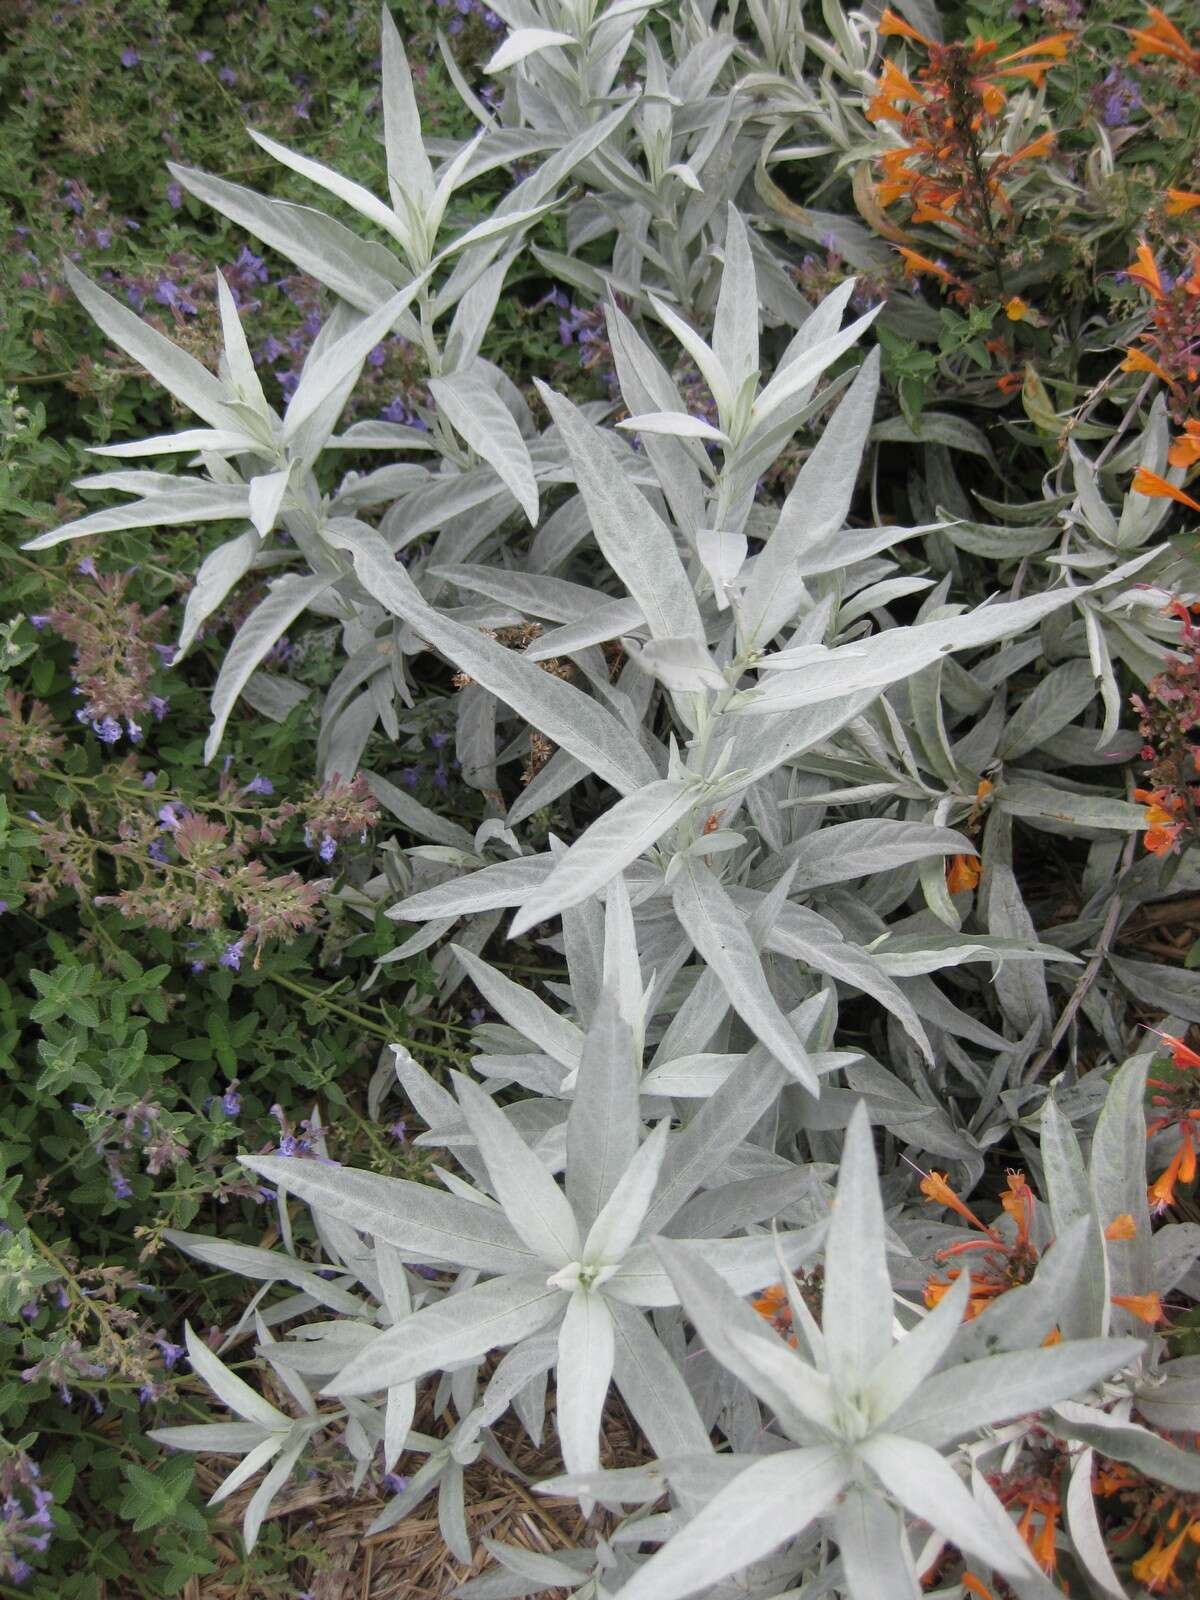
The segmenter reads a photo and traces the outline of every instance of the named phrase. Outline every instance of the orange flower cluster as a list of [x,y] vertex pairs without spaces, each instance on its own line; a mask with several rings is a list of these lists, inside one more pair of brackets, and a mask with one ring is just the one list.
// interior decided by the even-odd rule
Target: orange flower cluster
[[[1121,1546],[1135,1540],[1150,1541],[1148,1548],[1130,1564],[1130,1575],[1150,1592],[1200,1593],[1200,1521],[1200,1499],[1146,1478],[1132,1466],[1097,1455],[1093,1475],[1092,1490],[1098,1500],[1118,1499],[1129,1519],[1124,1526],[1110,1532],[1108,1539],[1111,1554],[1118,1555]],[[1192,1566],[1191,1578],[1177,1569],[1184,1565]]]
[[988,1478],[1000,1501],[1008,1508],[1020,1508],[1018,1531],[1043,1571],[1052,1575],[1057,1567],[1056,1534],[1062,1511],[1060,1488],[1066,1463],[1066,1453],[1048,1439],[1045,1445],[1035,1450],[1029,1464],[1012,1473]]
[[1154,790],[1138,789],[1133,792],[1135,800],[1146,807],[1144,847],[1149,853],[1162,857],[1176,852],[1185,826],[1184,803],[1182,796],[1163,787]]
[[[995,42],[983,40],[942,44],[927,38],[889,9],[880,22],[880,34],[910,40],[925,53],[926,63],[910,78],[891,60],[884,60],[876,91],[867,108],[868,121],[895,124],[904,139],[903,146],[882,152],[875,198],[885,208],[903,200],[909,204],[913,224],[929,223],[948,229],[955,241],[987,256],[999,276],[1001,242],[999,217],[1013,218],[1013,208],[1003,182],[1023,165],[1049,156],[1055,143],[1049,131],[1008,156],[988,151],[1010,84],[1025,82],[1040,87],[1047,72],[1065,58],[1074,35],[1062,32],[1000,57]],[[902,249],[906,271],[932,274],[948,285],[956,281],[948,269],[914,251]]]
[[1200,48],[1192,47],[1180,30],[1156,7],[1147,7],[1147,19],[1141,28],[1126,30],[1134,44],[1128,58],[1131,63],[1139,64],[1150,58],[1164,58],[1175,62],[1191,73],[1200,75]]
[[[937,1262],[978,1251],[978,1264],[972,1268],[966,1320],[971,1320],[1009,1289],[1030,1281],[1040,1256],[1032,1237],[1036,1206],[1035,1199],[1022,1173],[1009,1171],[1007,1187],[1000,1196],[1001,1207],[1012,1224],[1009,1238],[997,1228],[985,1224],[954,1192],[944,1174],[930,1172],[919,1184],[922,1194],[933,1203],[948,1207],[984,1237],[960,1242],[936,1253]],[[1163,1319],[1163,1310],[1158,1294],[1111,1296],[1113,1303],[1150,1325]],[[932,1273],[925,1286],[924,1297],[928,1307],[936,1306],[949,1291],[960,1273],[952,1269],[943,1277]],[[1125,1213],[1112,1221],[1104,1235],[1110,1241],[1131,1238],[1135,1225],[1132,1218]],[[1061,1336],[1056,1328],[1044,1342],[1056,1344]]]
[[1200,1069],[1200,1056],[1181,1039],[1162,1033],[1158,1033],[1171,1052],[1173,1065],[1181,1075],[1176,1080],[1150,1079],[1147,1085],[1152,1089],[1151,1104],[1160,1114],[1147,1126],[1148,1138],[1167,1128],[1174,1128],[1180,1142],[1168,1165],[1150,1186],[1148,1197],[1152,1212],[1159,1215],[1175,1202],[1176,1185],[1194,1183],[1197,1171],[1197,1144],[1200,1140],[1200,1078],[1195,1075]]

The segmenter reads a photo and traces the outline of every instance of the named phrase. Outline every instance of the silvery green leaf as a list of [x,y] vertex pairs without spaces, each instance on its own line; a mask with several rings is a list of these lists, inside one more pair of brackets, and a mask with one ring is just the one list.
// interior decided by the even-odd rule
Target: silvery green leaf
[[537,1260],[500,1211],[439,1192],[426,1185],[315,1161],[275,1156],[244,1156],[241,1164],[319,1209],[361,1231],[383,1239],[405,1253],[408,1259],[443,1261],[490,1271],[520,1272],[532,1267]]
[[745,1057],[741,1054],[704,1052],[672,1058],[645,1073],[642,1080],[643,1093],[688,1098],[707,1098],[728,1079]]
[[495,863],[409,897],[388,909],[385,915],[396,920],[415,921],[451,918],[517,905],[543,882],[552,867],[553,859],[545,855]]
[[966,1551],[980,1557],[1007,1577],[1035,1571],[1031,1555],[1007,1517],[993,1517],[979,1504],[944,1458],[929,1446],[892,1434],[874,1434],[859,1447],[862,1458],[892,1497]]
[[530,55],[555,47],[578,44],[573,35],[556,30],[536,27],[519,27],[510,32],[506,39],[487,61],[484,71],[491,75],[497,75]]
[[1053,1407],[1052,1430],[1067,1438],[1087,1443],[1108,1458],[1125,1462],[1147,1477],[1192,1495],[1200,1493],[1200,1459],[1147,1428],[1112,1416],[1091,1406],[1064,1400]]
[[819,1083],[805,1048],[770,991],[760,959],[741,916],[718,880],[697,857],[686,857],[672,885],[673,902],[680,921],[698,951],[719,978],[733,1008],[791,1076],[815,1096],[819,1094]]
[[837,1433],[835,1400],[827,1377],[803,1362],[759,1315],[735,1294],[708,1256],[708,1244],[659,1239],[654,1246],[674,1285],[680,1301],[709,1353],[751,1389],[771,1409],[791,1438],[807,1443],[815,1432]]
[[724,372],[728,374],[735,394],[757,372],[759,363],[758,321],[760,312],[760,300],[746,224],[734,205],[727,206],[724,260],[713,331],[713,351]]
[[85,309],[106,335],[143,367],[177,399],[220,432],[229,429],[231,417],[224,403],[224,392],[220,383],[205,367],[91,281],[69,260],[63,260],[63,270],[69,285]]
[[[870,1375],[866,1386],[871,1416],[881,1423],[911,1395],[938,1365],[953,1340],[965,1312],[970,1288],[970,1273],[959,1273],[951,1288],[931,1311],[902,1339],[890,1348]],[[840,1342],[840,1326],[825,1324],[836,1332],[834,1343]],[[832,1226],[826,1248],[834,1248],[834,1234]],[[831,1365],[836,1365],[836,1358],[831,1355]]]
[[[316,209],[275,198],[262,196],[250,189],[196,169],[168,162],[169,173],[189,192],[312,275],[360,312],[371,312],[392,295],[408,276],[392,252],[378,243],[362,240],[346,227]],[[405,334],[416,332],[415,323]]]
[[684,1378],[660,1340],[655,1335],[640,1310],[610,1299],[608,1303],[614,1331],[614,1380],[637,1423],[659,1457],[686,1452],[708,1452],[711,1448],[709,1437]]
[[242,432],[212,429],[185,429],[173,434],[162,435],[138,441],[129,441],[114,445],[88,447],[88,453],[104,457],[135,458],[167,454],[202,452],[213,454],[243,453],[261,448],[261,442]]
[[216,276],[225,357],[232,386],[237,396],[267,423],[275,417],[265,398],[237,307],[223,273],[219,269]]
[[[1112,1242],[1106,1246],[1111,1295],[1136,1295],[1152,1291],[1151,1224],[1147,1197],[1145,1087],[1150,1055],[1141,1054],[1124,1063],[1114,1078],[1094,1131],[1089,1166],[1091,1186],[1102,1227],[1107,1227],[1115,1218],[1126,1214],[1132,1217],[1136,1228],[1132,1239]],[[1113,1306],[1110,1325],[1119,1332],[1140,1333],[1142,1326],[1127,1310]],[[1165,994],[1157,1003],[1168,1003]]]
[[825,1330],[830,1374],[848,1394],[865,1392],[891,1349],[892,1289],[886,1263],[883,1211],[867,1108],[860,1102],[851,1118],[843,1148],[830,1229],[826,1243],[822,1325]]
[[560,1326],[556,1380],[556,1419],[558,1438],[566,1472],[586,1472],[600,1467],[600,1430],[603,1410],[613,1372],[614,1356],[614,1333],[611,1315],[603,1296],[580,1287],[571,1294]]
[[952,1347],[953,1358],[967,1363],[989,1355],[1039,1346],[1056,1327],[1066,1336],[1084,1336],[1102,1326],[1100,1317],[1080,1316],[1081,1305],[1086,1314],[1088,1302],[1102,1299],[1107,1304],[1106,1272],[1101,1272],[1099,1285],[1092,1284],[1091,1260],[1087,1247],[1091,1219],[1083,1216],[1063,1229],[1056,1228],[1055,1242],[1044,1252],[1031,1280],[998,1297],[977,1316],[959,1328]]
[[1137,999],[1153,1007],[1155,1011],[1168,1013],[1191,1022],[1200,1022],[1200,973],[1160,962],[1137,961],[1108,954],[1107,963],[1122,985]]
[[277,1461],[259,1486],[246,1508],[243,1518],[243,1538],[248,1552],[253,1549],[272,1501],[289,1477],[308,1441],[308,1431],[298,1425],[288,1440],[284,1442]]
[[264,1443],[264,1430],[259,1424],[250,1422],[236,1423],[194,1424],[148,1430],[147,1437],[172,1449],[187,1450],[199,1453],[228,1454],[241,1454]]
[[684,439],[694,439],[713,442],[728,446],[730,442],[728,435],[702,419],[683,412],[659,412],[655,413],[640,413],[618,422],[617,426],[632,433],[651,434]]
[[515,983],[465,948],[455,945],[453,950],[478,990],[508,1022],[555,1059],[571,1070],[580,1064],[584,1036],[577,1025],[568,1018],[553,1011],[526,986]]
[[455,1092],[485,1162],[494,1191],[512,1227],[538,1257],[557,1268],[579,1259],[581,1247],[579,1229],[567,1198],[541,1160],[526,1145],[502,1111],[475,1084],[461,1074],[453,1074]]
[[536,526],[538,518],[538,489],[528,448],[511,414],[492,387],[470,371],[429,379],[429,386],[439,409],[476,454],[493,468],[517,500],[531,524]]
[[654,295],[650,294],[648,298],[657,316],[676,337],[690,356],[706,382],[717,405],[719,415],[723,421],[728,421],[734,414],[736,389],[733,379],[709,346],[681,317]]
[[[364,771],[363,776],[372,793],[379,803],[409,831],[418,837],[453,848],[471,852],[473,843],[470,833],[458,824],[425,806],[409,794],[378,774]],[[450,914],[447,910],[419,910],[409,920],[424,920],[426,916],[444,916]],[[407,912],[393,908],[388,914],[407,917]],[[488,907],[471,905],[466,910],[480,910]],[[522,865],[517,862],[500,864],[505,867]],[[441,887],[450,890],[461,885],[449,884]],[[435,889],[424,893],[435,896],[440,892]],[[410,897],[413,902],[423,899],[422,895]],[[475,874],[467,881],[474,882]],[[405,901],[400,904],[406,906],[411,902]],[[514,903],[506,900],[500,904]]]
[[381,15],[382,97],[384,138],[389,184],[395,209],[399,212],[401,195],[411,195],[415,211],[426,209],[433,194],[433,174],[422,138],[420,120],[406,55],[389,6],[384,4]]
[[768,1456],[754,1463],[711,1499],[703,1512],[652,1557],[618,1593],[616,1600],[681,1600],[761,1558],[801,1531],[832,1505],[846,1481],[847,1469],[840,1451],[831,1445]]
[[247,1421],[274,1434],[287,1431],[292,1425],[292,1420],[267,1401],[226,1366],[193,1331],[190,1324],[185,1324],[185,1341],[191,1368],[230,1410]]
[[152,494],[132,502],[97,511],[39,535],[23,544],[21,548],[31,550],[48,548],[68,540],[105,532],[142,527],[158,527],[205,521],[246,519],[249,509],[248,491],[242,487],[183,477],[173,480],[170,492]]
[[354,325],[316,359],[310,358],[305,364],[300,381],[287,406],[282,429],[282,439],[286,442],[295,438],[303,425],[322,406],[330,392],[356,377],[369,352],[391,332],[427,280],[427,273],[423,273]]
[[[825,1235],[826,1226],[823,1222],[810,1227],[773,1234],[757,1233],[751,1236],[703,1240],[705,1261],[738,1293],[748,1293],[762,1288],[777,1276],[779,1254],[792,1269],[815,1256]],[[618,1270],[603,1283],[605,1294],[629,1304],[660,1308],[677,1304],[677,1293],[655,1254],[655,1246],[637,1244],[627,1251]],[[648,1236],[650,1229],[643,1224],[642,1237]]]
[[654,1201],[643,1226],[647,1237],[662,1230],[743,1139],[776,1098],[786,1076],[765,1047],[751,1052],[712,1097],[703,1102],[694,1116],[670,1139]]
[[176,1230],[164,1230],[163,1237],[173,1245],[211,1266],[264,1282],[286,1282],[333,1310],[352,1317],[363,1315],[366,1308],[358,1296],[320,1276],[318,1268],[311,1267],[280,1251],[270,1250]]
[[369,1394],[481,1356],[491,1350],[514,1343],[546,1326],[562,1312],[568,1297],[562,1290],[547,1286],[544,1267],[539,1271],[501,1276],[460,1291],[419,1310],[381,1335],[347,1365],[328,1386],[328,1392],[340,1396]]
[[412,239],[408,228],[397,214],[367,189],[323,164],[290,149],[250,127],[248,134],[262,149],[283,165],[327,191],[387,233],[407,250],[411,249]]
[[281,1433],[269,1436],[251,1449],[222,1482],[209,1500],[210,1505],[221,1503],[257,1473],[261,1468],[278,1455],[283,1446],[286,1435]]
[[219,748],[226,724],[241,691],[251,675],[289,627],[315,600],[331,588],[333,579],[329,573],[314,574],[290,574],[273,582],[266,596],[243,623],[226,654],[212,692],[212,723],[205,745],[204,760],[210,763]]
[[1080,1392],[1141,1356],[1145,1347],[1141,1340],[1108,1338],[1069,1341],[1045,1348],[1007,1353],[945,1369],[926,1380],[917,1394],[888,1419],[889,1431],[935,1446],[946,1445],[980,1427],[1041,1410]]
[[885,1595],[890,1600],[919,1600],[921,1590],[905,1538],[902,1518],[883,1498],[857,1485],[850,1485],[832,1515],[832,1533],[837,1543],[851,1600],[874,1600]]
[[254,529],[248,529],[211,551],[201,563],[187,597],[175,658],[177,663],[193,643],[202,625],[223,602],[240,580],[250,569],[261,546],[261,539]]
[[249,517],[259,536],[266,537],[273,529],[278,519],[291,478],[290,468],[285,468],[273,473],[259,475],[251,478],[248,485]]
[[360,580],[377,601],[408,622],[459,667],[543,733],[583,761],[591,771],[626,794],[659,777],[636,738],[595,701],[473,629],[454,622],[429,606],[378,535],[363,526],[352,542],[343,534]]
[[994,453],[984,432],[960,416],[923,410],[920,417],[918,430],[914,430],[906,418],[899,416],[887,419],[871,429],[872,441],[906,443],[937,444],[982,456],[993,468],[998,470]]
[[619,1262],[639,1235],[660,1174],[670,1122],[664,1117],[635,1153],[616,1183],[588,1232],[583,1248],[582,1258],[587,1265]]
[[691,811],[695,798],[695,784],[688,780],[665,779],[651,783],[618,801],[591,824],[556,862],[546,878],[523,900],[511,926],[510,937],[516,937],[537,924],[587,899],[623,871]]
[[603,992],[583,1041],[577,1082],[567,1120],[566,1192],[582,1227],[590,1229],[637,1152],[641,1123],[638,1105],[639,1064],[636,1058],[631,1029],[622,1017],[614,994]]
[[1108,1332],[1110,1317],[1110,1294],[1108,1257],[1101,1223],[1079,1144],[1070,1121],[1060,1109],[1054,1095],[1050,1093],[1041,1109],[1040,1146],[1046,1195],[1056,1238],[1064,1238],[1072,1227],[1081,1232],[1077,1248],[1089,1268],[1073,1299],[1060,1310],[1059,1323],[1063,1337],[1099,1336]]
[[619,470],[615,470],[613,458],[595,429],[569,401],[538,381],[537,387],[567,447],[575,479],[586,506],[598,545],[608,562],[639,605],[654,638],[704,637],[697,602],[670,532],[647,501]]
[[655,676],[669,690],[685,692],[721,691],[727,687],[725,676],[716,666],[700,639],[689,638],[655,638],[638,649],[634,658],[641,669]]
[[815,831],[785,849],[782,859],[794,869],[793,888],[805,889],[888,871],[928,857],[975,853],[975,848],[965,836],[950,829],[904,820],[872,818],[832,824]]
[[760,424],[794,395],[819,376],[858,341],[877,316],[882,307],[875,307],[842,331],[824,340],[780,369],[756,398],[751,413],[755,423]]
[[1086,660],[1073,660],[1051,670],[1021,702],[1010,718],[996,752],[1003,760],[1012,761],[1038,748],[1066,726],[1094,700],[1095,682],[1090,663]]
[[1064,1501],[1065,1523],[1076,1555],[1093,1583],[1112,1600],[1127,1600],[1126,1592],[1113,1567],[1100,1526],[1093,1489],[1094,1451],[1088,1448],[1079,1452],[1072,1465],[1067,1494]]

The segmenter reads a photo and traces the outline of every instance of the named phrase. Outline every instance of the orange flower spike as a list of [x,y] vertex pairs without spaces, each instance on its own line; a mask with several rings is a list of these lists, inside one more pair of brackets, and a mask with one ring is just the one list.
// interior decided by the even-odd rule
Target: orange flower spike
[[1150,1186],[1148,1192],[1148,1201],[1151,1212],[1156,1215],[1160,1214],[1173,1204],[1175,1199],[1175,1185],[1179,1180],[1181,1167],[1183,1163],[1184,1149],[1181,1144],[1168,1166]]
[[1017,1227],[1017,1246],[1027,1246],[1029,1239],[1029,1233],[1033,1221],[1034,1201],[1032,1193],[1022,1173],[1009,1171],[1007,1189],[1000,1195],[1002,1207]]
[[971,1572],[964,1572],[961,1579],[961,1585],[965,1592],[976,1597],[976,1600],[994,1600],[991,1590]]
[[1150,6],[1147,10],[1147,27],[1127,31],[1134,45],[1129,57],[1130,63],[1137,63],[1147,56],[1165,56],[1196,71],[1200,71],[1200,50],[1192,49],[1184,36],[1159,8]]
[[1188,1184],[1192,1183],[1195,1179],[1197,1167],[1197,1159],[1190,1124],[1186,1122],[1181,1125],[1181,1147],[1183,1154],[1179,1170],[1179,1181]]
[[951,895],[972,891],[976,888],[980,880],[982,868],[978,857],[961,854],[952,857],[947,865],[946,874],[947,889]]
[[1070,48],[1076,41],[1076,35],[1068,30],[1050,36],[999,58],[995,64],[997,69],[1011,62],[1024,60],[1032,56],[1050,56],[1053,62],[1065,60]]
[[1137,1319],[1149,1325],[1162,1321],[1165,1315],[1159,1295],[1155,1292],[1141,1295],[1111,1295],[1111,1303],[1127,1311]]
[[1031,1551],[1035,1559],[1046,1573],[1052,1573],[1056,1567],[1056,1551],[1055,1540],[1057,1513],[1057,1505],[1043,1509],[1044,1520],[1040,1532],[1030,1544]]
[[1122,1213],[1115,1218],[1106,1229],[1104,1235],[1105,1239],[1111,1242],[1120,1242],[1132,1240],[1136,1235],[1136,1225],[1131,1214],[1127,1213]]
[[1174,1579],[1174,1568],[1184,1541],[1188,1536],[1187,1526],[1167,1546],[1163,1546],[1161,1534],[1156,1536],[1154,1543],[1146,1554],[1133,1563],[1131,1570],[1133,1577],[1152,1591],[1162,1590]]
[[1200,194],[1183,190],[1168,188],[1166,194],[1165,215],[1170,216],[1180,216],[1200,207]]
[[1149,498],[1167,498],[1200,513],[1200,503],[1170,483],[1160,475],[1145,467],[1139,467],[1135,473],[1131,486],[1133,491]]
[[1049,156],[1053,151],[1056,143],[1056,135],[1052,130],[1048,130],[1036,139],[1021,148],[1008,158],[1007,164],[1011,165],[1023,160],[1042,159]]
[[950,1186],[946,1175],[932,1170],[920,1183],[919,1188],[925,1198],[936,1204],[941,1205],[953,1211],[970,1224],[998,1242],[998,1236],[974,1214],[954,1192]]

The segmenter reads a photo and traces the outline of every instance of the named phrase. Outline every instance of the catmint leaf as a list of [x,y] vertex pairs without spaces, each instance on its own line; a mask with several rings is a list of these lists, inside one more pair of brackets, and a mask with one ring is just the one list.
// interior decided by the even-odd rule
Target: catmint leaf
[[556,1268],[580,1259],[581,1246],[578,1226],[567,1198],[541,1160],[527,1146],[499,1107],[463,1074],[454,1073],[455,1092],[487,1168],[495,1194],[514,1230],[536,1254]]
[[603,1296],[581,1288],[571,1294],[559,1330],[555,1412],[557,1433],[566,1472],[588,1472],[600,1468],[600,1425],[614,1365],[614,1333],[611,1315]]
[[439,409],[476,454],[494,469],[521,506],[531,525],[536,526],[538,518],[538,489],[528,449],[512,416],[492,387],[470,372],[459,372],[448,376],[430,378],[429,386]]
[[757,952],[739,912],[715,876],[696,857],[685,858],[672,886],[673,900],[678,918],[701,956],[717,974],[733,1008],[792,1077],[816,1097],[820,1093],[819,1084],[806,1049],[772,995]]
[[561,1314],[569,1296],[562,1290],[547,1286],[544,1266],[540,1271],[498,1277],[460,1291],[419,1310],[386,1331],[349,1362],[324,1391],[340,1397],[370,1394],[482,1356],[493,1349],[510,1345],[540,1330]]

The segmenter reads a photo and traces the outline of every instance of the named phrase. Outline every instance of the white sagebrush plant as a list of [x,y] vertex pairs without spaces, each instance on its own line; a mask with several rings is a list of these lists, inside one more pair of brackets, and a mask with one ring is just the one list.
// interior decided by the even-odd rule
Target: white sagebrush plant
[[[481,1455],[509,1472],[501,1420],[540,1444],[551,1417],[572,1493],[637,1509],[594,1548],[539,1558],[506,1546],[463,1593],[484,1600],[571,1586],[580,1600],[797,1594],[909,1595],[948,1539],[1031,1598],[1048,1592],[984,1475],[1021,1471],[1036,1436],[1071,1451],[1063,1551],[1101,1592],[1120,1595],[1090,1490],[1096,1450],[1188,1493],[1200,1492],[1192,1458],[1162,1434],[1200,1430],[1195,1373],[1129,1311],[1140,1297],[1200,1286],[1191,1224],[1149,1227],[1143,1054],[1109,1076],[1130,1050],[1120,993],[1200,1019],[1200,980],[1111,953],[1122,917],[1163,892],[1172,863],[1129,861],[1145,813],[1127,795],[1119,671],[1145,682],[1175,635],[1158,611],[1188,574],[1161,533],[1164,502],[1120,493],[1115,474],[1166,465],[1163,407],[1106,459],[1070,450],[1038,503],[1016,507],[961,487],[955,452],[993,463],[986,435],[961,418],[932,414],[923,440],[881,407],[873,323],[918,324],[931,310],[902,293],[842,324],[859,289],[849,280],[811,307],[789,278],[790,250],[771,237],[771,156],[812,159],[875,144],[858,108],[878,49],[874,20],[823,0],[824,35],[792,0],[750,0],[743,13],[634,0],[503,0],[510,33],[488,65],[504,96],[493,114],[444,50],[445,66],[481,130],[463,143],[424,134],[401,41],[384,9],[382,179],[352,179],[258,134],[261,149],[352,211],[370,238],[326,214],[184,167],[181,184],[337,297],[282,416],[265,400],[228,287],[217,281],[225,353],[215,375],[68,267],[75,292],[110,337],[202,424],[98,454],[187,460],[187,471],[112,470],[81,485],[136,497],[39,537],[34,548],[127,528],[224,523],[233,530],[203,562],[181,622],[183,652],[243,580],[270,583],[223,659],[207,755],[278,637],[309,610],[337,627],[346,660],[323,702],[318,758],[324,773],[354,771],[377,727],[369,785],[401,829],[376,876],[338,891],[353,913],[415,926],[375,972],[429,951],[444,996],[467,976],[492,1012],[453,1091],[399,1048],[371,1081],[370,1110],[397,1087],[459,1170],[437,1169],[441,1190],[312,1158],[246,1157],[277,1188],[281,1246],[268,1251],[175,1234],[172,1243],[259,1286],[224,1355],[253,1327],[256,1359],[282,1410],[189,1334],[192,1366],[239,1421],[157,1432],[164,1446],[242,1456],[219,1498],[264,1472],[243,1521],[247,1542],[305,1454],[341,1441],[359,1484],[409,1455],[424,1459],[373,1525],[389,1528],[436,1491],[441,1537],[464,1566],[472,1557],[464,1474]],[[915,1164],[950,1163],[969,1194],[997,1148],[1021,1150],[1040,1193],[1037,1271],[965,1323],[966,1273],[930,1314],[916,1302],[950,1230],[930,1222],[894,1160],[880,1188],[867,1125]],[[612,368],[613,406],[538,388],[545,417],[481,351],[510,272],[523,253],[595,306]],[[455,751],[484,811],[474,832],[405,794],[390,762],[421,720],[409,663],[426,652],[457,676]],[[335,431],[368,352],[394,329],[421,354],[420,427],[369,419]],[[1013,860],[1021,830],[1084,846],[1079,903],[1067,923],[1026,902]],[[855,515],[856,484],[895,443],[914,450],[909,527]],[[660,1462],[612,1474],[597,1470],[609,1389],[618,1391]],[[496,932],[535,934],[562,970],[539,990],[513,981],[486,949]],[[888,255],[859,223],[809,210],[786,231],[835,240],[857,270]],[[532,168],[481,223],[461,220],[462,190],[515,163]],[[743,1299],[777,1279],[786,1286],[798,1348],[789,1351]],[[325,451],[375,452],[383,464],[323,492]],[[522,788],[508,781],[534,730],[546,756]],[[320,1260],[293,1239],[293,1199],[308,1204]],[[790,1277],[798,1264],[824,1279],[820,1319]],[[548,215],[562,220],[563,252],[526,242]],[[1082,1070],[1081,1018],[1110,1054]],[[925,34],[938,26],[929,0],[899,6]],[[795,459],[779,504],[761,481]],[[790,117],[817,143],[781,149]],[[1104,1236],[1116,1216],[1133,1220],[1131,1239]],[[1047,1081],[1064,1040],[1072,1072]]]

